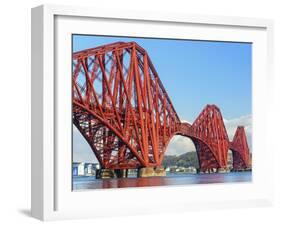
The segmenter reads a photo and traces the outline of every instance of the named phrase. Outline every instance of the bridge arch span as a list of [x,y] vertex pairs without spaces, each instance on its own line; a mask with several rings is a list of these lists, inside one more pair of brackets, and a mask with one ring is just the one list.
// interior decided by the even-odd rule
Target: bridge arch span
[[233,150],[238,151],[247,166],[249,153],[245,134],[240,128],[237,137],[231,143],[228,138],[221,113],[218,107],[214,105],[207,105],[192,124],[182,123],[168,95],[146,50],[134,42],[117,42],[73,53],[72,86],[73,118],[73,123],[78,129],[89,144],[103,168],[122,169],[156,166],[161,166],[168,144],[175,134],[190,137],[195,144],[200,160],[200,169],[227,168],[227,152],[230,146]]
[[180,123],[178,134],[189,137],[193,140],[194,144],[195,144],[198,157],[200,164],[200,170],[204,171],[212,169],[227,168],[227,154],[229,147],[229,141],[225,126],[224,125],[222,115],[218,107],[214,105],[207,105],[202,111],[193,123],[192,125],[188,123]]
[[201,172],[212,171],[219,169],[221,167],[213,151],[209,145],[201,139],[197,137],[188,135],[189,134],[177,133],[174,135],[179,135],[183,137],[188,138],[191,140],[195,147],[198,161],[199,165],[199,169]]

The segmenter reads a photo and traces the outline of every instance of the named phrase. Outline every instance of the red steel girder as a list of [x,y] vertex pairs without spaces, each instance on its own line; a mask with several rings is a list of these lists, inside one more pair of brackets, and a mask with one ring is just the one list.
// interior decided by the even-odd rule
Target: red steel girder
[[230,149],[232,150],[233,156],[233,168],[234,170],[238,170],[245,169],[250,167],[250,154],[248,145],[246,135],[244,128],[245,127],[239,126],[236,131],[232,142],[230,142]]
[[134,42],[126,43],[119,42],[79,52],[73,54],[73,120],[74,124],[83,135],[91,147],[103,168],[136,168],[142,166],[156,166],[161,164],[160,159],[163,159],[164,152],[169,140],[176,131],[176,127],[180,122],[179,118],[170,100],[146,51]]
[[220,111],[218,107],[214,105],[207,105],[199,115],[196,119],[192,125],[184,124],[181,126],[178,134],[191,138],[191,139],[195,145],[197,151],[200,169],[204,171],[211,169],[226,168],[227,166],[227,154],[229,146],[229,141],[227,133],[224,125],[222,116]]
[[89,144],[97,158],[103,168],[124,169],[161,165],[168,143],[174,135],[181,135],[191,138],[195,145],[197,152],[201,170],[227,168],[227,152],[230,147],[242,156],[242,161],[248,161],[246,155],[249,154],[246,149],[247,141],[245,136],[240,132],[231,144],[229,141],[221,113],[218,107],[214,105],[207,105],[196,119],[192,125],[181,122],[165,89],[146,51],[135,42],[118,42],[73,53],[73,123],[78,129]]

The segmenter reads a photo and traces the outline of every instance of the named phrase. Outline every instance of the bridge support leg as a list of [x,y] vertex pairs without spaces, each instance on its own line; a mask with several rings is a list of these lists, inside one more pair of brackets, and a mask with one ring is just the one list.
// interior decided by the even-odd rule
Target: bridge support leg
[[166,172],[164,168],[165,167],[159,166],[157,167],[146,167],[138,169],[138,177],[147,177],[162,176],[166,176]]
[[116,169],[115,171],[117,178],[127,178],[128,176],[128,170],[126,169]]
[[228,173],[229,171],[229,169],[225,168],[218,168],[217,172],[220,173]]
[[114,170],[112,169],[100,169],[96,171],[96,179],[109,179],[116,178],[116,174]]

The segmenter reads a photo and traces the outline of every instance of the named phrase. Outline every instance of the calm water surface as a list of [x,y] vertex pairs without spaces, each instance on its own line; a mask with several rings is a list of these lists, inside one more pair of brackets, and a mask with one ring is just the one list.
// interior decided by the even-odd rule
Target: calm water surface
[[232,172],[230,173],[206,174],[169,174],[165,177],[159,177],[137,178],[131,178],[109,179],[97,179],[93,176],[85,176],[73,177],[73,190],[95,189],[108,188],[116,188],[133,187],[156,186],[178,185],[195,184],[223,183],[244,182],[250,182],[252,179],[252,172]]

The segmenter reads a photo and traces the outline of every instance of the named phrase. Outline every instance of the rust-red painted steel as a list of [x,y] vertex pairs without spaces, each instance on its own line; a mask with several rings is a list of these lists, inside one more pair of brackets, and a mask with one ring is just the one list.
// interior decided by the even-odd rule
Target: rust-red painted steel
[[241,169],[250,168],[250,156],[249,149],[247,141],[245,132],[244,127],[240,126],[237,129],[232,142],[230,142],[230,149],[232,150],[233,154],[233,169],[237,170]]
[[118,169],[136,168],[161,165],[168,143],[175,134],[190,137],[196,146],[201,170],[227,167],[227,153],[229,148],[241,156],[240,160],[245,164],[237,163],[237,167],[247,167],[249,160],[249,151],[245,134],[243,127],[239,127],[233,141],[229,142],[227,134],[219,108],[214,105],[207,105],[192,125],[181,122],[169,97],[146,51],[135,42],[118,42],[73,53],[73,123],[88,142],[98,160],[103,168]]

